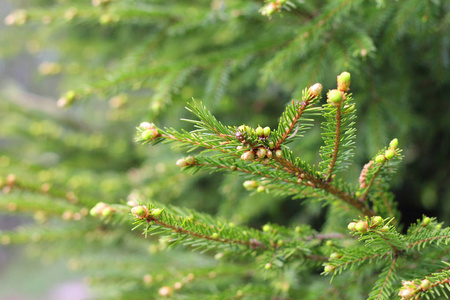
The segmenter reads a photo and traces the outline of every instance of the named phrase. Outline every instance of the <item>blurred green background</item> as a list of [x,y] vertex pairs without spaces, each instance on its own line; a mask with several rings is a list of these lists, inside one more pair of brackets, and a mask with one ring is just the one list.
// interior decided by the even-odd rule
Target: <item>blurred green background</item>
[[[94,1],[23,1],[0,2],[0,5],[0,57],[0,176],[5,183],[9,174],[14,173],[22,190],[2,191],[0,203],[0,230],[8,230],[29,224],[36,230],[42,227],[41,237],[55,229],[66,230],[78,222],[89,229],[97,225],[85,217],[85,211],[97,202],[122,203],[136,195],[195,209],[226,218],[236,223],[259,227],[267,222],[289,225],[306,222],[319,229],[323,225],[326,211],[316,204],[306,204],[286,198],[250,194],[242,188],[243,178],[203,173],[192,176],[180,173],[174,162],[185,153],[166,144],[151,148],[137,145],[134,141],[135,128],[141,121],[151,121],[159,126],[192,129],[189,124],[179,119],[192,117],[183,107],[193,98],[200,100],[226,125],[276,126],[279,115],[290,100],[299,98],[301,89],[320,81],[326,90],[334,88],[337,75],[345,70],[352,73],[352,91],[358,105],[356,158],[346,177],[356,184],[362,166],[394,137],[398,138],[405,155],[404,162],[392,185],[405,225],[424,215],[435,216],[448,225],[450,220],[449,156],[450,142],[450,64],[449,5],[448,1],[397,1],[391,4],[380,1],[292,1],[295,7],[269,18],[259,13],[264,1],[112,1],[105,4]],[[73,244],[58,243],[62,233],[53,237],[48,244],[32,243],[26,249],[16,246],[1,247],[0,299],[42,299],[48,299],[49,287],[61,283],[72,282],[77,290],[88,295],[82,273],[75,275],[64,268],[69,256],[88,257],[91,250],[81,238],[72,240]],[[319,161],[317,151],[321,144],[319,119],[317,124],[293,150],[311,164]],[[99,244],[118,255],[130,246],[119,233],[114,237]],[[71,108],[59,108],[56,102],[70,90],[75,91],[76,97]],[[207,256],[189,255],[189,265],[198,260],[207,265],[215,265]],[[132,241],[140,247],[148,247],[146,241]],[[46,184],[51,185],[50,193],[42,192]],[[31,238],[23,238],[18,244],[30,242]],[[19,204],[11,205],[13,199],[20,199]],[[120,232],[127,236],[129,227]]]

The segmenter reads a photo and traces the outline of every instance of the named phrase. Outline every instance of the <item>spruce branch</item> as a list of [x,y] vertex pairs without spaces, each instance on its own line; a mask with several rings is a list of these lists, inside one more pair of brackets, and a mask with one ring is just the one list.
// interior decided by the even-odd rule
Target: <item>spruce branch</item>
[[394,255],[393,259],[390,265],[387,265],[383,270],[379,276],[379,279],[372,290],[369,295],[369,300],[383,300],[383,299],[387,300],[391,299],[391,296],[393,292],[393,281],[397,280],[398,277],[395,273],[395,268],[398,257],[397,255]]
[[[285,110],[280,119],[277,131],[272,134],[272,137],[274,145],[274,149],[279,149],[286,140],[294,137],[295,136],[302,136],[306,130],[313,126],[311,117],[317,114],[318,108],[313,108],[312,106],[316,100],[320,100],[321,96],[322,86],[320,83],[316,83],[307,90],[303,90],[302,95],[302,102],[293,100],[292,103]],[[303,123],[297,124],[302,116],[303,115],[308,114],[307,118],[303,117]]]
[[344,72],[337,77],[337,89],[331,90],[327,93],[327,104],[323,105],[322,114],[326,121],[322,123],[324,146],[320,147],[320,153],[322,160],[319,165],[320,169],[324,173],[327,182],[332,181],[333,175],[347,168],[353,155],[355,144],[355,135],[356,129],[354,128],[356,116],[355,113],[355,106],[351,94],[347,93],[350,86],[350,73]]

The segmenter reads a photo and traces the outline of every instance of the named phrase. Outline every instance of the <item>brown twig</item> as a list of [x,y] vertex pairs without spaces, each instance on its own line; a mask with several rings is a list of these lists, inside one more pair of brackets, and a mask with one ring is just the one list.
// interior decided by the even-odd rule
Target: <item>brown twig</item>
[[339,149],[340,142],[341,124],[341,105],[337,105],[336,116],[336,121],[335,140],[334,147],[332,157],[326,177],[326,182],[331,182],[332,178],[332,174],[335,164],[336,163]]

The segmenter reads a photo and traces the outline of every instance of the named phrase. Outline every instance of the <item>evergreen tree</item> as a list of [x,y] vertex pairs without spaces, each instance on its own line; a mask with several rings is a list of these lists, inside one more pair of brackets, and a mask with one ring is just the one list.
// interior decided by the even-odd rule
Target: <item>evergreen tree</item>
[[[23,61],[36,65],[41,77],[24,76],[25,87],[5,84],[0,103],[2,135],[0,142],[1,212],[34,217],[35,223],[1,233],[0,240],[3,245],[28,244],[33,255],[46,259],[69,258],[69,266],[87,275],[99,299],[198,299],[202,297],[221,299],[421,299],[447,296],[450,281],[448,259],[449,230],[443,222],[449,222],[448,153],[449,39],[449,3],[442,1],[281,1],[220,1],[80,0],[60,1],[22,1],[4,17],[0,54],[8,70]],[[322,85],[327,91],[327,101],[321,101]]]

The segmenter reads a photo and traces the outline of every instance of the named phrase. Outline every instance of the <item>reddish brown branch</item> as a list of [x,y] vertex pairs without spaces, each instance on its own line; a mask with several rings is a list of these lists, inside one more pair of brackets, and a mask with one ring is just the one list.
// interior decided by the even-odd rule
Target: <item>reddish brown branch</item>
[[393,271],[395,264],[397,260],[398,256],[396,252],[394,252],[394,257],[389,271],[383,284],[382,288],[381,288],[377,298],[378,300],[381,297],[383,290],[385,287]]
[[[290,122],[288,130],[285,130],[282,135],[280,139],[275,142],[275,149],[278,149],[281,145],[288,137],[292,131],[305,110],[310,103],[310,99],[306,99],[308,100],[302,102],[299,109],[298,109],[296,114],[291,122]],[[292,103],[294,103],[294,100],[292,100]]]
[[341,105],[337,105],[336,116],[336,121],[335,140],[334,147],[332,157],[332,159],[330,163],[328,172],[326,176],[326,180],[327,182],[331,182],[332,178],[332,173],[337,160],[340,142],[341,124]]
[[149,216],[146,220],[149,222],[153,222],[161,226],[172,230],[175,232],[184,234],[198,238],[205,239],[217,242],[224,243],[229,243],[243,245],[248,247],[252,249],[267,249],[268,247],[259,241],[255,239],[251,239],[247,241],[243,240],[232,239],[226,238],[225,239],[218,237],[213,237],[209,235],[203,234],[185,229],[181,226],[176,226],[166,223],[159,219],[153,216]]
[[295,166],[289,161],[283,158],[275,157],[273,159],[283,166],[285,171],[289,173],[294,174],[301,177],[304,184],[309,186],[323,190],[335,196],[346,203],[355,208],[365,215],[369,216],[373,216],[374,212],[363,205],[363,203],[356,198],[349,194],[339,189],[322,178],[318,178],[300,168]]

